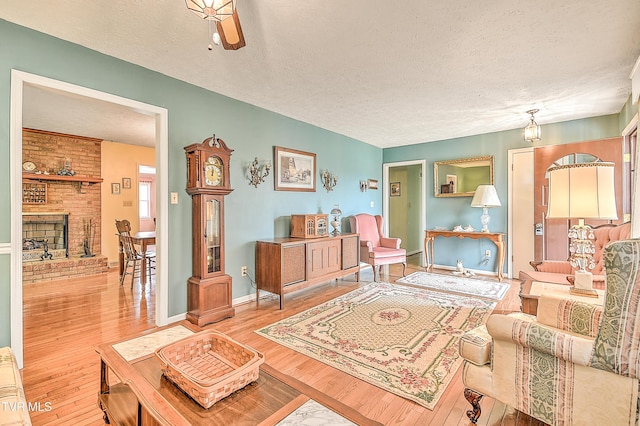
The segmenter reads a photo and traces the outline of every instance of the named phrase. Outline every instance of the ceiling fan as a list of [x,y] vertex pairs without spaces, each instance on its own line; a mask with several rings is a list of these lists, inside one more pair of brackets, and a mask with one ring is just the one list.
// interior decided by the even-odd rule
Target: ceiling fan
[[[185,0],[187,8],[203,19],[209,21],[209,35],[211,40],[216,44],[222,43],[224,50],[238,50],[246,45],[235,5],[236,0]],[[213,45],[209,44],[208,48],[212,51]],[[211,26],[215,23],[215,31]]]

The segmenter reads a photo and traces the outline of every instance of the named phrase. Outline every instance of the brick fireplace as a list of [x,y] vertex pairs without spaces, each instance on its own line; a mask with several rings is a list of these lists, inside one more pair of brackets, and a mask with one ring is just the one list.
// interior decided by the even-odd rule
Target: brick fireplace
[[[30,173],[23,173],[23,195],[35,187],[40,189],[35,198],[23,198],[23,284],[105,272],[108,270],[106,256],[100,255],[101,245],[101,151],[99,139],[55,133],[23,128],[23,161],[33,162],[37,169]],[[67,163],[74,176],[58,175]],[[50,255],[45,255],[45,238],[47,251]]]
[[68,214],[52,213],[24,213],[22,223],[22,258],[23,262],[59,259],[66,259],[68,256]]

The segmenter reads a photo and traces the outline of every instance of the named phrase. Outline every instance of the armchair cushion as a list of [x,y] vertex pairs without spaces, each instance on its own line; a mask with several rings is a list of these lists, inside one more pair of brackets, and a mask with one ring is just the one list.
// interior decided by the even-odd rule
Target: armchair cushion
[[640,240],[635,239],[611,243],[607,248],[604,255],[607,271],[607,286],[602,323],[595,344],[592,365],[596,368],[622,375],[627,377],[638,378],[640,373],[640,356],[638,348],[640,347],[640,267]]
[[538,301],[537,317],[536,318],[538,323],[552,327],[564,331],[592,338],[596,336],[603,312],[602,306],[587,303],[554,295],[542,295]]
[[491,343],[492,339],[484,325],[466,332],[459,340],[459,353],[464,359],[476,365],[484,365],[490,363],[491,359]]
[[[496,314],[491,316],[487,323],[487,330],[494,340],[506,342],[531,351],[524,351],[520,354],[527,353],[530,357],[537,356],[543,358],[547,355],[572,363],[586,366],[590,363],[593,338],[588,338],[562,332],[562,331],[539,323],[532,319],[525,319],[507,315]],[[501,367],[494,364],[494,368]]]
[[10,347],[4,347],[0,349],[0,425],[31,425],[27,404],[18,366],[13,352]]

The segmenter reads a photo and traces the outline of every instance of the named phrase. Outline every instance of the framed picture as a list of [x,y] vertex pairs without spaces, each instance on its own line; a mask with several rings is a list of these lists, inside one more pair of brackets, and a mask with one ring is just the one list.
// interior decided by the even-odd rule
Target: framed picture
[[312,153],[275,146],[274,153],[274,178],[275,190],[280,191],[299,191],[316,192],[316,154]]
[[121,190],[120,183],[112,183],[111,186],[111,193],[116,195],[119,194],[120,194]]
[[368,188],[370,189],[377,190],[378,188],[378,180],[372,179],[368,179]]
[[450,186],[450,193],[457,193],[457,175],[453,175],[447,174],[446,176],[447,182]]
[[401,183],[399,182],[391,182],[390,185],[390,197],[399,197],[401,194]]
[[131,178],[122,178],[122,189],[131,189]]

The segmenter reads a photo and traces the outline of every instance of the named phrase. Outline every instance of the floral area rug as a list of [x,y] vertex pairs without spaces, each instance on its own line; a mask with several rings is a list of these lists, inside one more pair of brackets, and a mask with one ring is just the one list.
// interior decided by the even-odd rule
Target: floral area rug
[[390,392],[418,403],[429,409],[433,408],[451,380],[462,361],[458,351],[458,341],[464,332],[484,324],[495,306],[495,302],[381,282],[374,282],[330,301],[256,331],[256,333]]
[[509,289],[510,285],[501,283],[490,281],[454,276],[424,272],[415,272],[396,281],[400,283],[408,284],[428,288],[434,290],[469,295],[497,300],[501,300]]

